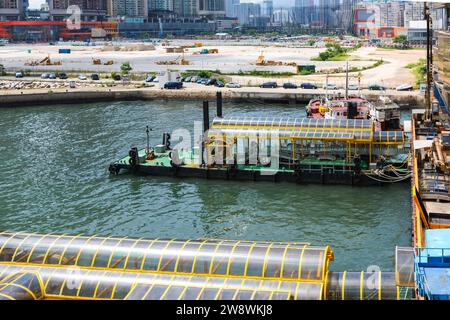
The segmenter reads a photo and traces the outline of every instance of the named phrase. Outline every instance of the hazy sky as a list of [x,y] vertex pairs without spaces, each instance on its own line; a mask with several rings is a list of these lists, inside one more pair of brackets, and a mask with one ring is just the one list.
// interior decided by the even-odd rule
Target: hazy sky
[[[295,0],[274,0],[274,6],[281,6],[285,7],[289,6],[293,6],[295,2]],[[45,2],[45,0],[29,0],[29,4],[30,8],[40,8],[41,4]],[[256,0],[241,0],[241,2],[259,2]]]

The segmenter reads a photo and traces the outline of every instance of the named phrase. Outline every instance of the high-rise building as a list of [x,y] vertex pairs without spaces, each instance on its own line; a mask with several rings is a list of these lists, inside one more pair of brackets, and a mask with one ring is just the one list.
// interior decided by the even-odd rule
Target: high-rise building
[[273,0],[263,0],[261,6],[261,15],[264,16],[271,17],[272,15],[274,10],[273,5]]
[[144,21],[148,18],[148,4],[147,0],[107,0],[108,2],[107,7],[108,11],[108,15],[112,18],[116,18],[123,21],[138,21],[137,19]]
[[174,9],[174,0],[148,0],[148,8],[150,12],[157,11],[173,11]]
[[225,0],[197,0],[198,2],[198,14],[201,16],[225,16]]
[[261,7],[259,3],[241,3],[237,5],[235,5],[238,20],[241,25],[246,25],[250,24],[252,20],[253,20],[257,17],[261,17]]
[[25,14],[25,11],[28,5],[28,1],[18,0],[0,0],[0,21],[4,21],[19,20],[23,18]]
[[344,30],[349,33],[353,32],[354,26],[354,13],[356,6],[356,0],[342,0],[341,11],[341,23]]
[[239,5],[240,1],[241,0],[225,0],[225,13],[226,17],[236,17],[237,15],[236,9],[235,5]]
[[47,0],[49,8],[49,16],[51,20],[58,21],[62,21],[73,15],[73,11],[68,11],[68,8],[72,6],[77,6],[81,11],[81,21],[102,21],[106,20],[107,8],[107,0]]
[[423,20],[424,18],[424,3],[422,2],[406,2],[404,5],[403,20],[405,28],[406,27],[408,27],[410,21],[414,21]]
[[313,19],[314,12],[315,8],[315,5],[314,0],[295,0],[294,12],[295,16],[295,22],[298,24],[309,25]]
[[173,12],[177,14],[180,17],[193,17],[197,15],[198,13],[198,1],[196,0],[172,0],[173,2]]
[[378,25],[386,27],[400,27],[404,26],[404,21],[403,14],[405,6],[404,2],[387,2],[385,3],[379,3],[377,6],[379,10],[377,15],[375,16],[376,22]]

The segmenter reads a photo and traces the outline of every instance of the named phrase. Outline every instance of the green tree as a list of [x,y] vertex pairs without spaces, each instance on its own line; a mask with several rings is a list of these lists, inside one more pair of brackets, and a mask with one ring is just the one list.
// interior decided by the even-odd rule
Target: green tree
[[407,42],[408,40],[407,41],[407,36],[405,35],[400,35],[396,37],[395,37],[393,41],[395,43],[403,44]]
[[123,64],[122,62],[121,68],[120,66],[122,72],[125,74],[127,74],[133,69],[130,64],[129,62],[124,62]]
[[325,61],[326,61],[330,58],[330,54],[328,50],[320,53],[319,52],[319,56],[320,60]]
[[145,32],[141,34],[141,39],[144,40],[150,39],[151,36],[149,32]]
[[203,70],[198,73],[198,77],[203,78],[210,78],[212,75],[212,73],[208,71],[204,70]]

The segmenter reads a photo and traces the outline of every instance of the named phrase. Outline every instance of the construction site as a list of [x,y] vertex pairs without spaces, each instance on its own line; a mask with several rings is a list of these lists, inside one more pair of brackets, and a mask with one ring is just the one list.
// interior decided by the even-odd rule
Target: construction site
[[[316,57],[326,49],[313,47],[294,47],[289,44],[279,45],[260,45],[242,42],[205,40],[200,43],[188,40],[174,40],[150,43],[136,42],[114,42],[98,41],[89,45],[81,42],[62,42],[54,45],[44,44],[16,44],[0,47],[0,63],[4,66],[6,71],[13,72],[25,70],[32,72],[66,72],[75,74],[89,72],[101,73],[120,72],[120,66],[124,63],[130,63],[132,73],[146,73],[166,71],[168,67],[181,72],[206,70],[218,72],[229,77],[229,81],[237,82],[243,85],[257,85],[265,81],[305,81],[324,83],[327,73],[333,83],[343,84],[347,61],[317,61]],[[349,70],[358,70],[349,75],[361,77],[361,86],[379,82],[391,88],[403,84],[416,82],[415,77],[406,66],[424,57],[424,50],[387,50],[364,46],[349,53],[348,62]],[[265,73],[264,77],[258,76],[260,72]]]

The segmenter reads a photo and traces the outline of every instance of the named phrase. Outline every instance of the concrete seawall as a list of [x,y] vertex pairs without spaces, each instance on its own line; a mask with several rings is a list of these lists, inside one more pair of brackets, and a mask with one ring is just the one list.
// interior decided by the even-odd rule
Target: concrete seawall
[[[99,89],[90,89],[56,90],[51,92],[44,90],[25,90],[21,92],[10,91],[1,95],[0,103],[0,107],[13,107],[31,105],[81,103],[104,101],[141,100],[215,100],[217,90],[222,92],[224,100],[245,101],[261,101],[269,103],[293,103],[304,104],[314,98],[323,97],[325,94],[324,90],[295,90],[250,88],[232,89],[203,88],[194,90],[190,88],[179,90],[143,89],[114,88],[114,89],[103,88]],[[401,105],[420,106],[423,104],[423,95],[416,92],[401,92],[393,91],[383,94]],[[370,100],[377,100],[381,92],[364,90],[361,94]]]

